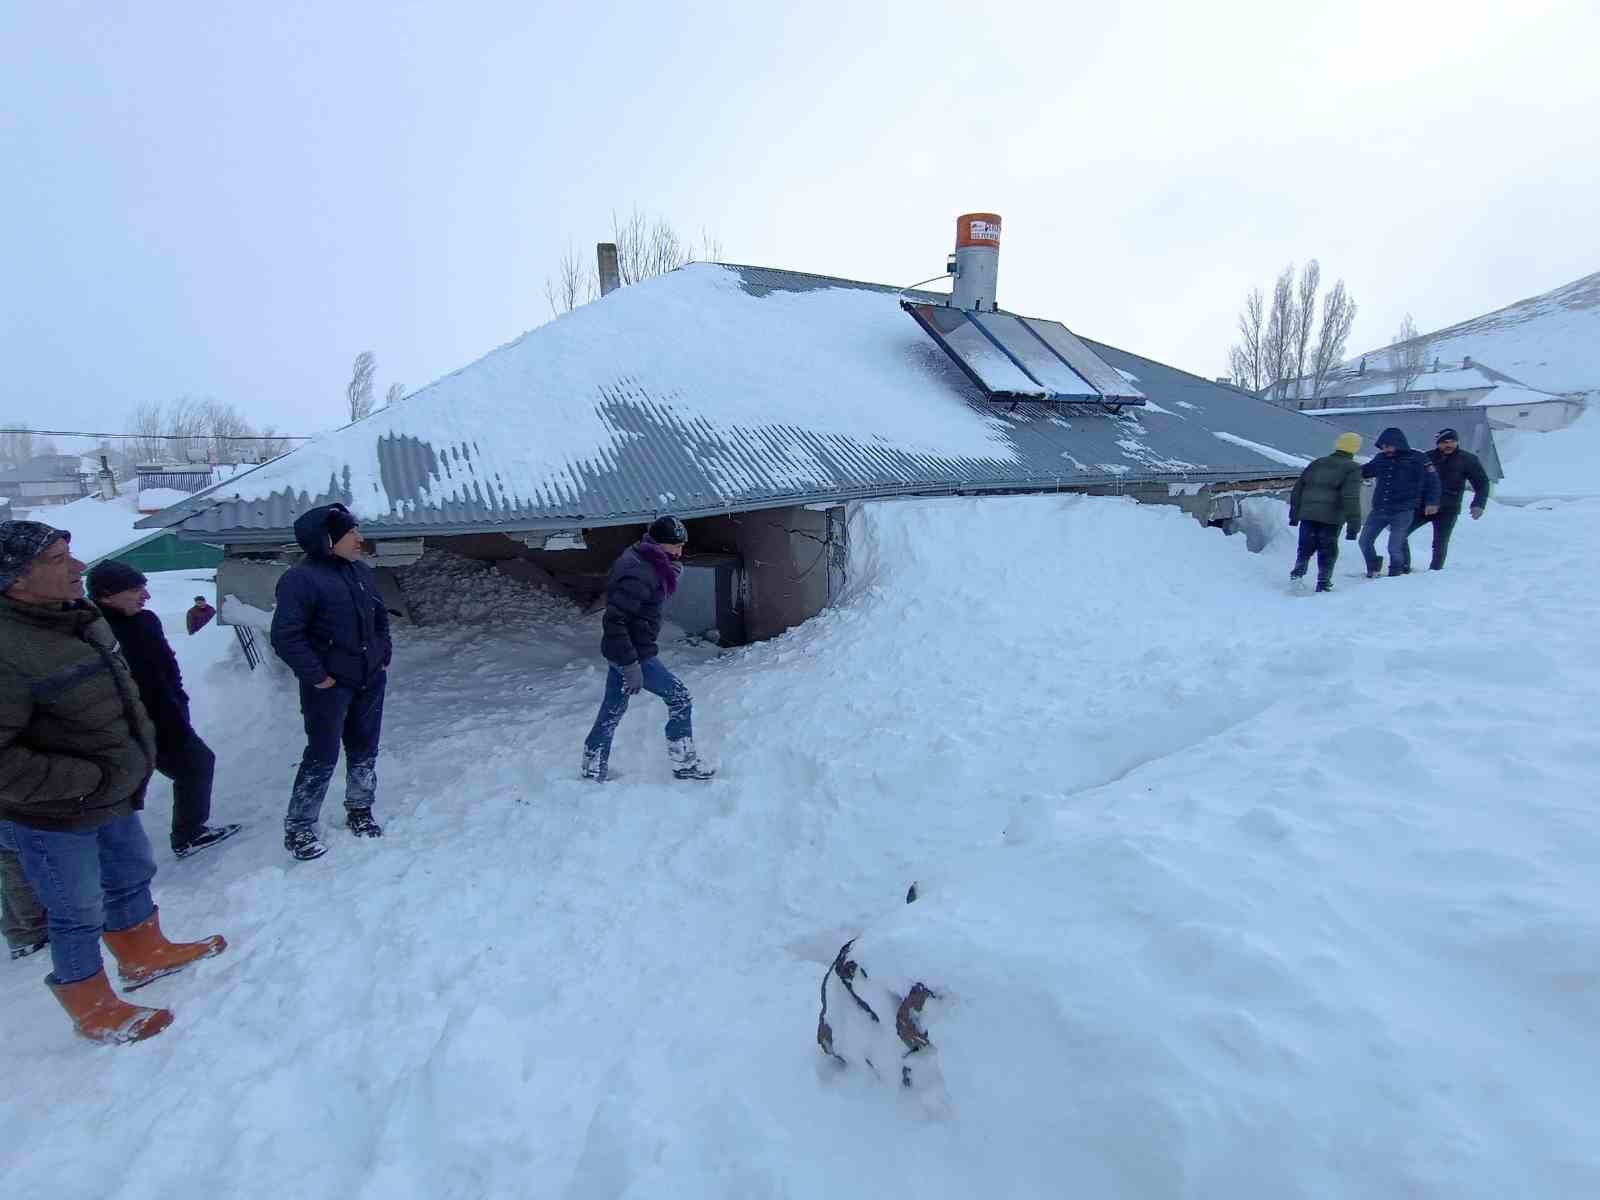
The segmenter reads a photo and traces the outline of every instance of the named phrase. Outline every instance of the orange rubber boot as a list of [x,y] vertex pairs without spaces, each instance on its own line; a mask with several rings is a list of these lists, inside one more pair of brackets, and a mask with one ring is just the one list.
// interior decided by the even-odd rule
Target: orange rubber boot
[[128,929],[117,931],[106,930],[103,935],[105,943],[119,962],[119,976],[126,990],[133,990],[182,969],[193,962],[220,954],[226,947],[226,940],[220,935],[214,935],[201,941],[177,943],[169,942],[160,929],[158,907],[147,919]]
[[101,1043],[125,1043],[143,1040],[161,1032],[171,1024],[174,1014],[169,1010],[136,1006],[123,1001],[113,991],[103,968],[94,977],[69,984],[57,984],[48,976],[46,984],[73,1021],[77,1033],[84,1038]]

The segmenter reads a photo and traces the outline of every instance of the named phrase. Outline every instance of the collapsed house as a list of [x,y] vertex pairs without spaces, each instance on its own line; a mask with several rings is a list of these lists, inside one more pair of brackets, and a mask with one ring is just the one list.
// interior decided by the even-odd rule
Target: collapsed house
[[217,581],[222,619],[257,624],[272,607],[275,579],[297,555],[291,523],[307,507],[339,500],[356,512],[378,568],[406,566],[432,546],[499,564],[501,570],[581,602],[594,597],[614,556],[664,511],[685,519],[690,535],[685,577],[668,615],[692,631],[712,630],[727,644],[773,636],[822,610],[841,587],[849,504],[885,498],[1059,492],[1114,494],[1181,506],[1203,523],[1230,528],[1245,494],[1287,490],[1307,460],[1330,450],[1328,427],[1306,415],[1111,346],[1077,338],[1062,323],[1009,313],[996,305],[1000,220],[989,213],[960,218],[950,296],[756,266],[696,264],[602,296],[382,410],[146,518],[139,524],[226,548]]

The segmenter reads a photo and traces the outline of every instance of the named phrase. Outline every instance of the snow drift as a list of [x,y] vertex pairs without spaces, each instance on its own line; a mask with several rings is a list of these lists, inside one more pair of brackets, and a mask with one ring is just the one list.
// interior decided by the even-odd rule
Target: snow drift
[[[361,843],[333,828],[324,860],[292,865],[278,828],[301,742],[291,686],[280,670],[243,671],[223,631],[178,637],[201,730],[220,751],[217,819],[249,822],[225,847],[177,864],[162,851],[155,891],[171,928],[224,931],[230,952],[140,993],[178,1012],[171,1031],[141,1046],[108,1050],[75,1042],[28,959],[0,982],[10,1039],[0,1171],[16,1196],[562,1196],[590,1200],[661,1196],[1562,1196],[1600,1193],[1591,1099],[1600,1068],[1600,891],[1591,569],[1598,538],[1592,501],[1544,511],[1498,506],[1458,531],[1449,571],[1367,583],[1347,551],[1332,596],[1289,595],[1284,539],[1258,554],[1172,510],[1090,498],[1000,498],[869,505],[853,517],[850,589],[842,604],[780,639],[729,653],[668,641],[663,652],[696,694],[696,739],[724,771],[709,785],[670,779],[655,700],[636,700],[615,743],[620,780],[597,788],[576,779],[580,743],[601,694],[598,618],[547,606],[445,607],[445,625],[407,630],[396,649],[379,789],[385,838]],[[912,1088],[856,1062],[866,1033],[838,1022],[842,1068],[817,1048],[818,986],[844,941],[871,983],[895,997],[926,984]],[[192,591],[185,579],[160,594],[170,633]],[[160,842],[170,800],[158,780],[145,821]]]

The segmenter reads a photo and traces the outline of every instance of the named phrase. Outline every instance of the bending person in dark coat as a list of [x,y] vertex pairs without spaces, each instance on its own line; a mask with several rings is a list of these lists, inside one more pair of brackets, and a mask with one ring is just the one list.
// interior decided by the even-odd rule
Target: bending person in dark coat
[[629,697],[645,689],[662,698],[669,709],[665,732],[674,777],[681,779],[709,779],[715,772],[699,761],[692,735],[692,702],[688,688],[659,661],[658,644],[663,602],[675,592],[687,535],[686,526],[674,516],[663,516],[651,523],[645,537],[619,555],[608,576],[601,651],[609,663],[605,693],[594,724],[586,740],[582,764],[582,777],[603,782],[608,774],[608,761],[613,735],[628,707]]
[[104,560],[92,568],[87,575],[88,592],[113,631],[137,685],[142,703],[156,728],[156,770],[173,782],[173,805],[170,842],[174,854],[181,858],[233,836],[241,825],[209,826],[216,756],[194,730],[178,663],[165,635],[159,617],[144,607],[150,598],[144,574],[117,560]]
[[391,645],[388,613],[378,593],[374,570],[360,559],[362,542],[356,518],[340,503],[309,510],[294,523],[295,535],[307,556],[278,580],[271,632],[272,648],[297,675],[307,745],[293,786],[285,822],[285,848],[298,860],[314,859],[327,852],[317,834],[317,821],[343,744],[346,763],[346,823],[356,836],[379,837],[383,831],[371,814],[376,790],[376,766]]
[[1434,526],[1430,570],[1443,570],[1451,536],[1460,515],[1466,485],[1469,481],[1474,491],[1470,511],[1474,521],[1482,517],[1490,490],[1489,478],[1478,456],[1459,448],[1459,435],[1454,428],[1444,428],[1437,434],[1436,448],[1427,456],[1440,476],[1441,498],[1437,511],[1431,514],[1418,512],[1412,532],[1426,524]]
[[1419,511],[1427,517],[1438,511],[1441,493],[1439,476],[1428,456],[1410,447],[1402,430],[1391,426],[1380,434],[1375,444],[1379,452],[1360,469],[1363,477],[1377,480],[1370,513],[1358,539],[1366,564],[1369,579],[1382,573],[1383,561],[1376,553],[1375,544],[1378,534],[1388,528],[1389,574],[1395,576],[1410,573],[1409,551],[1406,540],[1414,515]]
[[1309,463],[1291,493],[1289,523],[1300,528],[1295,565],[1291,571],[1291,579],[1303,579],[1313,553],[1318,559],[1317,592],[1331,591],[1333,570],[1338,558],[1338,535],[1340,523],[1346,526],[1348,540],[1355,540],[1361,522],[1360,507],[1361,471],[1353,456],[1360,448],[1360,436],[1354,433],[1343,433],[1336,440],[1334,452]]

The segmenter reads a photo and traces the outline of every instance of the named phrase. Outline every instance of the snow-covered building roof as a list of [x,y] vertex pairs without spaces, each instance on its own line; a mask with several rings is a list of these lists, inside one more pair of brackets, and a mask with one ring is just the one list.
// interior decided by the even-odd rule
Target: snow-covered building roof
[[1469,403],[1487,405],[1521,405],[1562,400],[1557,394],[1534,388],[1494,368],[1470,359],[1452,362],[1430,360],[1422,371],[1407,381],[1402,370],[1389,364],[1386,354],[1365,362],[1341,366],[1329,377],[1321,396],[1312,401],[1313,381],[1305,377],[1282,386],[1285,401],[1307,409],[1344,409],[1386,405],[1428,405]]
[[1301,414],[1111,346],[1088,344],[1150,400],[1138,410],[1040,402],[996,403],[985,396],[899,306],[902,289],[768,268],[696,264],[610,294],[540,327],[369,417],[332,432],[141,522],[146,527],[179,525],[186,536],[236,543],[282,540],[299,511],[335,499],[351,505],[372,537],[398,537],[496,530],[505,532],[634,523],[668,510],[684,517],[889,495],[1045,489],[1152,481],[1201,483],[1283,477],[1288,466],[1328,451],[1325,427]]

